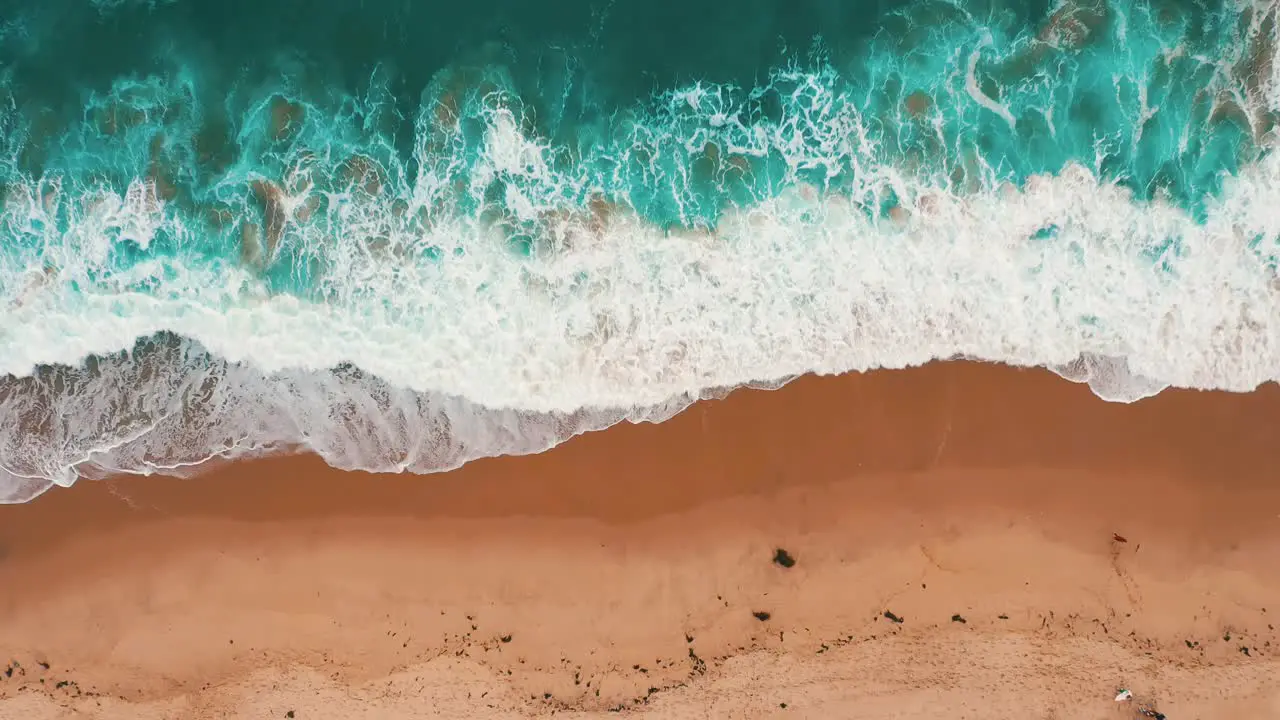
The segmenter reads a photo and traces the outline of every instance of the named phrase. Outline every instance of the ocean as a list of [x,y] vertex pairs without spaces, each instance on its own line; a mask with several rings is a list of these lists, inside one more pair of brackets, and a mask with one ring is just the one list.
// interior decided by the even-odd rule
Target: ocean
[[1074,0],[547,0],[0,0],[0,502],[25,502],[55,484],[122,473],[192,474],[208,461],[307,450],[339,468],[430,474],[484,456],[540,452],[574,435],[625,421],[662,421],[696,401],[743,387],[777,387],[800,375],[896,368],[956,357],[1051,369],[1111,401],[1133,402],[1170,386],[1247,391],[1280,377],[1280,158],[1276,153],[1280,98],[1276,1]]

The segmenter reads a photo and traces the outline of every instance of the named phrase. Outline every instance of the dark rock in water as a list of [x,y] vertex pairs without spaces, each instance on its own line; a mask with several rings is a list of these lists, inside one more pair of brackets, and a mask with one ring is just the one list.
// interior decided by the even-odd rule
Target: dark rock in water
[[339,167],[339,175],[347,185],[370,196],[376,196],[380,194],[385,182],[383,170],[373,159],[362,155],[355,155],[342,163]]
[[166,164],[166,159],[164,155],[164,136],[162,132],[153,137],[149,148],[150,162],[148,170],[148,177],[152,181],[158,198],[166,200],[173,200],[177,193],[172,171]]
[[259,179],[254,181],[251,185],[252,192],[261,206],[265,219],[266,226],[265,233],[264,261],[268,264],[274,257],[284,232],[287,219],[284,203],[284,191],[279,185],[273,182]]
[[784,568],[792,568],[796,563],[795,558],[784,549],[778,547],[773,558],[774,563]]
[[245,265],[251,267],[259,267],[263,264],[266,253],[261,240],[261,227],[255,223],[244,221],[241,225],[240,233],[241,243],[241,262]]
[[914,118],[919,118],[925,116],[933,104],[932,98],[925,92],[921,90],[916,90],[907,96],[904,103],[906,109],[910,116]]
[[270,128],[272,139],[276,141],[285,141],[291,138],[301,126],[305,115],[304,107],[278,95],[272,98],[270,108]]
[[754,617],[758,620],[763,622],[768,620],[771,618],[771,614],[769,612],[761,611],[756,611],[752,613]]

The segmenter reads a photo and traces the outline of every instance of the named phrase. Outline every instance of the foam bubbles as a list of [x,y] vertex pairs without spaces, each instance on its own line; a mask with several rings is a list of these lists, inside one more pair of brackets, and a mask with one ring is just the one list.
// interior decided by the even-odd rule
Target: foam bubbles
[[[346,281],[367,284],[344,308],[266,293],[251,301],[215,289],[207,276],[188,275],[201,285],[162,298],[140,293],[77,297],[54,285],[4,318],[5,372],[26,377],[5,396],[4,416],[25,418],[42,410],[58,429],[13,428],[4,441],[10,476],[66,480],[69,472],[168,472],[206,459],[302,448],[314,450],[338,467],[425,472],[453,467],[476,456],[540,451],[573,434],[627,419],[663,419],[711,389],[802,375],[907,366],[956,355],[1021,365],[1046,365],[1111,400],[1132,401],[1169,385],[1247,390],[1280,374],[1280,293],[1266,265],[1242,238],[1256,234],[1280,235],[1280,218],[1249,201],[1259,180],[1280,177],[1270,160],[1240,178],[1202,226],[1172,206],[1140,204],[1079,168],[1033,183],[1025,192],[1000,189],[961,199],[934,188],[905,186],[910,214],[898,224],[867,214],[846,197],[799,189],[723,217],[715,231],[666,232],[620,210],[588,233],[591,241],[529,258],[474,250],[396,274],[353,265]],[[151,336],[163,329],[182,335],[154,345],[120,356],[120,339]],[[66,363],[90,355],[102,358],[84,369],[32,370],[60,354]],[[441,233],[495,232],[480,222],[457,219]],[[1180,247],[1154,259],[1150,250],[1170,235],[1180,237]],[[1034,239],[1035,228],[1057,227],[1052,241]],[[30,493],[30,479],[13,490],[13,500]]]

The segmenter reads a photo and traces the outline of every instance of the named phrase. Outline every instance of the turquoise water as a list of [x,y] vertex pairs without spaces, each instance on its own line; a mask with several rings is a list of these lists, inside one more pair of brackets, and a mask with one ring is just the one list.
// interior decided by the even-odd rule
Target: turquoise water
[[1276,378],[1280,363],[1276,127],[1275,3],[925,1],[834,2],[421,1],[0,0],[0,26],[0,370],[0,417],[22,419],[0,434],[0,499],[23,501],[54,483],[110,472],[179,471],[211,458],[310,448],[340,467],[433,472],[485,455],[531,452],[623,419],[663,419],[699,397],[747,383],[777,384],[797,374],[899,366],[955,355],[1053,368],[1112,400],[1133,400],[1172,385],[1243,390]]

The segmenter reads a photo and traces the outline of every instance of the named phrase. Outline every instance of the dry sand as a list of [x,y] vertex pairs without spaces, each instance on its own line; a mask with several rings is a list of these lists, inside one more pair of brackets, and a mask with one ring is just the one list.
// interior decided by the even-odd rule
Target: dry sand
[[[778,392],[744,392],[696,406],[664,425],[625,426],[579,438],[545,455],[481,461],[444,476],[377,476],[337,472],[308,457],[229,465],[195,480],[136,478],[57,489],[24,506],[0,506],[0,718],[258,718],[611,717],[610,709],[645,718],[908,718],[1055,719],[1134,718],[1145,705],[1175,720],[1280,717],[1280,391],[1273,385],[1248,395],[1173,392],[1130,406],[1108,404],[1045,372],[947,362],[920,369],[801,380]],[[1121,686],[1133,690],[1135,702],[1112,700]],[[774,562],[781,547],[795,564]]]

